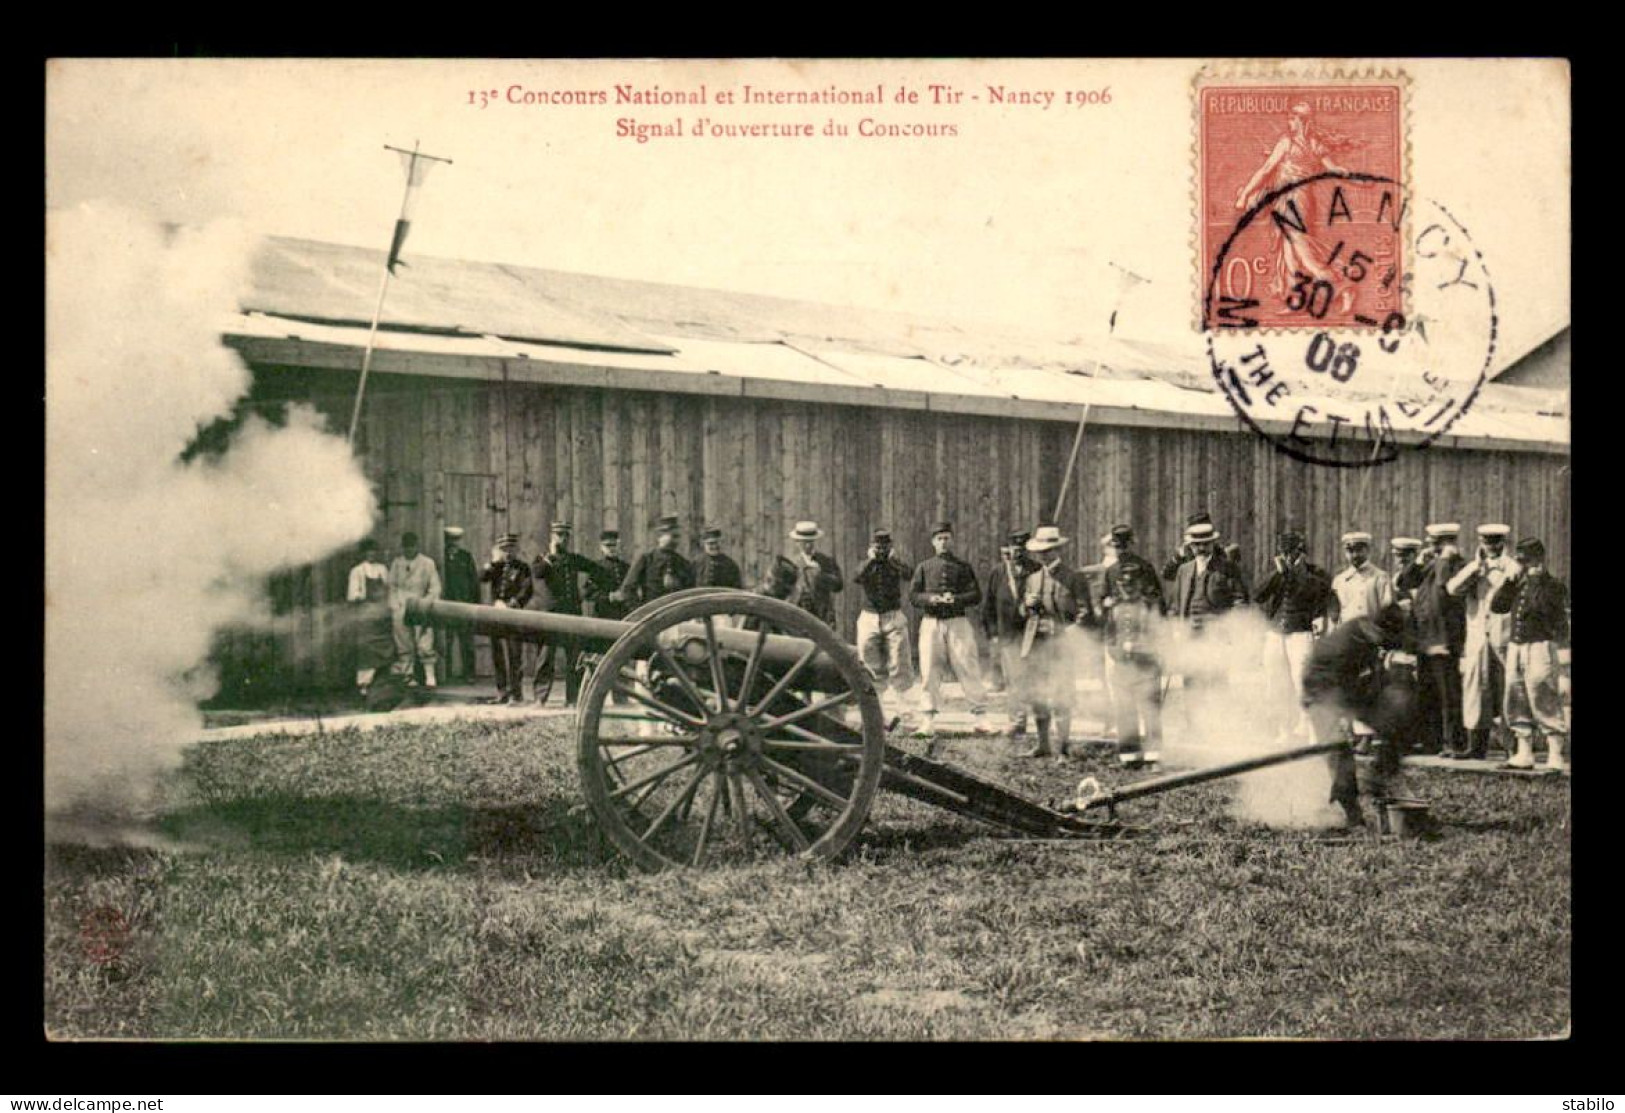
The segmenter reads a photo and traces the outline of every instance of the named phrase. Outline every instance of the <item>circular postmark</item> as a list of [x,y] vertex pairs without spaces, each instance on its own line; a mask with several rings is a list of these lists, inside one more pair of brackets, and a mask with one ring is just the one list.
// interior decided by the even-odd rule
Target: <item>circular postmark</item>
[[1278,450],[1303,462],[1334,467],[1370,467],[1393,461],[1406,448],[1423,448],[1447,433],[1470,408],[1489,373],[1496,350],[1497,306],[1487,267],[1465,228],[1443,205],[1427,200],[1414,206],[1393,178],[1336,170],[1289,183],[1262,196],[1248,208],[1215,256],[1203,299],[1203,326],[1214,380],[1243,421]]
[[110,906],[102,905],[89,910],[80,919],[80,938],[87,960],[94,964],[105,965],[114,963],[125,953],[130,937],[130,927],[127,920],[119,910]]

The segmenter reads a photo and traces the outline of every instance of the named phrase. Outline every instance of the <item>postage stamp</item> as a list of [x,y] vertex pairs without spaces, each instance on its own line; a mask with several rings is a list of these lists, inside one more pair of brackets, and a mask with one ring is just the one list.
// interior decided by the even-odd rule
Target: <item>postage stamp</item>
[[1404,186],[1404,83],[1397,79],[1369,83],[1284,81],[1280,83],[1203,83],[1197,88],[1200,249],[1199,287],[1204,297],[1217,268],[1218,311],[1255,327],[1301,329],[1378,326],[1390,313],[1402,311],[1398,279],[1405,265],[1395,186]]

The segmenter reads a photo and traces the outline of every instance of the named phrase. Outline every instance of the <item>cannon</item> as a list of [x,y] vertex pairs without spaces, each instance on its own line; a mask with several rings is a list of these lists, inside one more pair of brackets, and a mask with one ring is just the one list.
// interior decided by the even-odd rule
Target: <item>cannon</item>
[[[667,595],[614,620],[441,601],[408,601],[405,617],[412,623],[465,627],[487,635],[532,640],[575,639],[591,672],[581,693],[576,732],[577,769],[589,810],[612,843],[639,866],[651,870],[749,860],[765,853],[791,853],[811,859],[835,859],[853,843],[882,788],[1027,838],[1113,838],[1128,832],[1115,818],[1095,819],[1083,813],[1130,797],[1123,788],[1074,805],[1050,808],[984,778],[889,744],[878,692],[855,650],[818,619],[786,602],[743,591],[698,588]],[[1264,765],[1325,751],[1314,746],[1301,753],[1270,755]],[[1229,774],[1205,769],[1200,780]]]

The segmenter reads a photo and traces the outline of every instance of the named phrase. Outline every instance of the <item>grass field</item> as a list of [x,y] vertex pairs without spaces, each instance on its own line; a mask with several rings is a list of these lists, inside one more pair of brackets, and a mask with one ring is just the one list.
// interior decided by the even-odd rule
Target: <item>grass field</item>
[[[581,809],[568,721],[546,722],[384,727],[372,732],[200,744],[165,789],[156,827],[173,844],[160,849],[48,846],[46,894],[46,1026],[55,1037],[256,1038],[393,1040],[862,1039],[1013,1039],[1287,1037],[1444,1039],[1562,1035],[1569,1017],[1570,869],[1566,777],[1534,781],[1422,771],[1413,778],[1443,824],[1438,840],[1332,839],[1241,824],[1227,815],[1234,783],[1212,784],[1128,804],[1121,818],[1150,829],[1145,837],[1101,844],[998,839],[972,823],[884,794],[851,855],[836,865],[772,858],[727,869],[644,876],[614,858]],[[1059,797],[1085,768],[1015,759],[1007,740],[955,739],[944,756],[1037,798]]]

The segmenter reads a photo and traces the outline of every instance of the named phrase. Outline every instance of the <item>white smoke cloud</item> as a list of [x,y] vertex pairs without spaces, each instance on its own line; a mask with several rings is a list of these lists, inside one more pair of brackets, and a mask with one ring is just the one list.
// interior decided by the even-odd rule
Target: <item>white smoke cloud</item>
[[46,782],[48,812],[95,800],[132,810],[202,722],[196,703],[214,692],[215,679],[205,664],[216,631],[226,625],[267,622],[266,577],[274,571],[315,561],[368,532],[375,512],[371,488],[343,438],[326,432],[320,414],[296,405],[282,427],[250,417],[220,455],[180,459],[201,428],[229,414],[252,380],[240,358],[220,342],[221,326],[246,282],[255,239],[233,224],[171,231],[116,206],[91,205],[49,214],[47,227]]

